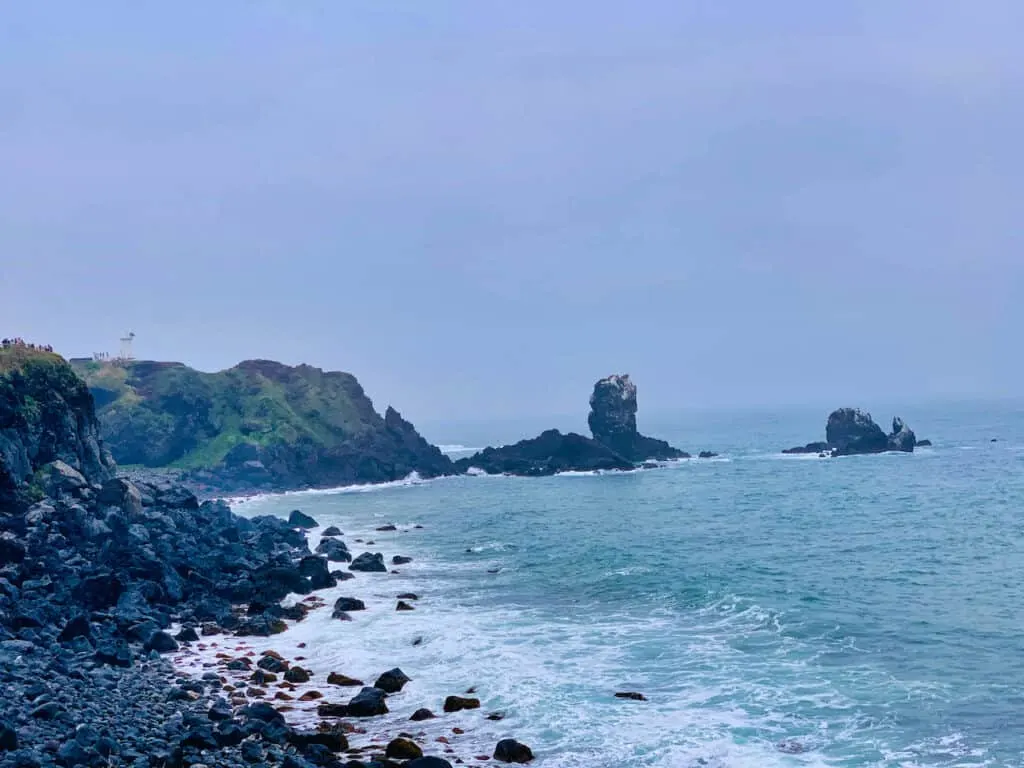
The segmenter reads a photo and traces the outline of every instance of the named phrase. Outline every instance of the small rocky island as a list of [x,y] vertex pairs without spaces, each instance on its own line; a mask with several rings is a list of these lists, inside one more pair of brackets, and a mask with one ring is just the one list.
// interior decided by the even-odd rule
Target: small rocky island
[[930,445],[928,441],[917,442],[915,433],[898,417],[893,417],[892,432],[887,435],[868,413],[854,408],[840,408],[830,413],[826,426],[826,442],[814,442],[784,450],[783,454],[818,454],[824,456],[841,456],[890,452],[912,452],[917,445],[925,444]]
[[575,433],[564,434],[557,430],[547,430],[537,437],[497,448],[491,447],[455,463],[456,469],[461,472],[477,469],[490,474],[508,474],[528,476],[543,476],[569,471],[631,470],[641,462],[689,458],[689,454],[673,447],[664,441],[642,435],[637,428],[637,388],[627,375],[613,375],[596,382],[590,400],[589,424],[592,434],[591,438]]

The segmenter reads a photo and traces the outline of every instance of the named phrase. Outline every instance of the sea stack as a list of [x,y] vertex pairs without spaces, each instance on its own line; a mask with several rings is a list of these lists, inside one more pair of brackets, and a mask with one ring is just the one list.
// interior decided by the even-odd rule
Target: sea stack
[[673,447],[664,441],[644,436],[638,432],[636,418],[637,408],[637,389],[628,374],[608,376],[596,382],[590,400],[588,423],[594,439],[630,461],[639,462],[650,459],[658,460],[680,458],[687,458],[688,454]]
[[837,409],[829,415],[826,426],[826,441],[811,443],[782,451],[788,454],[815,453],[824,453],[834,456],[873,454],[890,451],[895,452],[912,452],[917,443],[915,433],[898,417],[894,418],[892,423],[893,431],[888,436],[872,418],[870,414],[859,409],[846,407]]

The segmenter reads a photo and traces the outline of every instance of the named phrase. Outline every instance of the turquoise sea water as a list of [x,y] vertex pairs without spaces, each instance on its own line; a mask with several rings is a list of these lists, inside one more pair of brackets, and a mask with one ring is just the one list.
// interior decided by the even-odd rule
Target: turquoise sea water
[[[936,445],[913,454],[827,459],[780,456],[779,448],[820,438],[825,414],[718,414],[641,426],[690,450],[719,449],[722,458],[633,473],[545,478],[468,477],[357,491],[303,493],[250,500],[236,508],[247,515],[301,509],[344,530],[351,549],[363,551],[352,539],[374,537],[370,550],[416,557],[400,576],[360,576],[370,609],[350,625],[308,620],[312,663],[367,675],[399,663],[415,680],[403,695],[412,709],[476,685],[487,709],[507,709],[508,718],[499,723],[467,718],[471,755],[509,734],[532,745],[542,766],[1024,766],[1024,412],[1008,405],[905,410],[907,422]],[[422,593],[415,614],[395,614],[393,598],[397,589]],[[388,534],[372,531],[384,522],[425,527]],[[642,691],[649,702],[617,701],[618,690]]]

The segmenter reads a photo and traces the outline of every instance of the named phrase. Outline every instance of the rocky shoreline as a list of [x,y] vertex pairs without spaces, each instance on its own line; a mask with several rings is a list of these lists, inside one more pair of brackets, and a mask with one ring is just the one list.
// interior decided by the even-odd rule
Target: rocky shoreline
[[[304,531],[316,523],[297,512],[287,521],[271,516],[239,517],[223,501],[200,502],[189,489],[157,478],[152,482],[121,478],[100,437],[93,402],[84,384],[58,356],[41,353],[21,356],[0,368],[0,683],[0,768],[56,766],[134,766],[138,768],[253,765],[292,768],[408,765],[412,768],[443,768],[451,763],[430,754],[399,763],[397,757],[350,747],[345,722],[362,714],[351,700],[324,714],[316,729],[289,726],[284,719],[288,704],[264,702],[252,691],[225,690],[231,678],[212,670],[195,677],[178,674],[165,657],[212,636],[270,637],[281,633],[319,607],[312,593],[333,588],[361,572],[387,572],[382,556],[366,553],[354,559],[336,536],[312,553]],[[255,664],[253,687],[269,681],[270,671]],[[526,754],[507,745],[494,750],[495,759]],[[369,686],[363,697],[384,702],[388,693]],[[245,659],[235,665],[249,672]]]
[[[182,627],[182,633],[195,628],[198,639],[184,642],[172,658],[177,670],[196,679],[217,679],[222,687],[207,697],[211,707],[236,708],[268,703],[282,715],[289,728],[344,737],[349,767],[407,765],[418,768],[487,761],[519,763],[534,759],[529,748],[512,739],[498,739],[486,744],[473,730],[483,724],[503,720],[504,712],[483,709],[481,699],[486,697],[485,687],[461,690],[455,685],[448,696],[434,700],[421,697],[415,682],[419,670],[410,657],[429,656],[430,639],[417,635],[403,655],[402,668],[358,667],[347,657],[338,664],[321,654],[305,627],[312,623],[314,632],[358,632],[368,617],[386,610],[400,614],[433,609],[428,596],[407,592],[406,568],[414,568],[414,559],[406,554],[366,552],[353,559],[344,541],[347,537],[334,527],[308,529],[309,539],[341,569],[336,573],[355,577],[339,580],[339,585],[304,597],[294,596],[289,608],[299,607],[303,616],[286,620],[287,630],[268,636],[247,636],[214,627]],[[408,552],[397,545],[421,526],[382,525],[370,537],[387,549]],[[431,751],[446,762],[398,762],[419,757]]]

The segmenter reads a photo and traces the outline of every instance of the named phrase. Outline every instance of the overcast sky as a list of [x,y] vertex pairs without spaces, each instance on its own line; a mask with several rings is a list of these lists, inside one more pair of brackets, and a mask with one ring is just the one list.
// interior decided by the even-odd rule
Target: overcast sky
[[117,337],[133,329],[139,357],[180,360],[209,371],[258,356],[354,372],[381,408],[390,402],[416,421],[585,411],[591,382],[601,375],[629,371],[640,386],[641,407],[666,410],[774,403],[846,403],[1021,394],[1024,317],[1024,56],[1021,0],[829,2],[802,0],[429,2],[85,2],[5,3],[0,28],[0,331],[52,344],[67,356],[117,350]]

